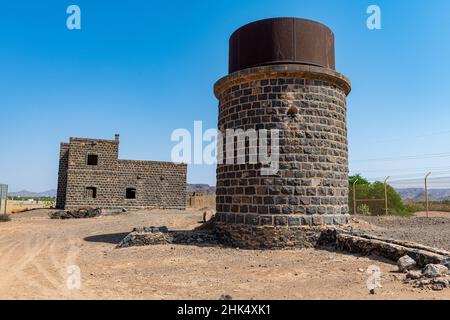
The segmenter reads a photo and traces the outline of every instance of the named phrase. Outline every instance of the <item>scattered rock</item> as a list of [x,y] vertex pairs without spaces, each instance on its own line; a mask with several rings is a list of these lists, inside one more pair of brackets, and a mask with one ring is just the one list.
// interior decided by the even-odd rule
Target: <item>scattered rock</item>
[[441,285],[445,288],[448,288],[450,284],[450,280],[447,278],[442,277],[440,278],[433,279],[433,284],[437,284]]
[[419,279],[415,280],[412,280],[414,281],[410,282],[413,287],[417,288],[421,288],[425,287],[429,285],[431,285],[432,281],[429,279]]
[[228,301],[234,300],[233,299],[230,295],[226,295],[224,294],[220,296],[219,300]]
[[51,211],[53,212],[49,212],[48,216],[49,214],[50,219],[68,219],[71,217],[64,211]]
[[448,257],[444,259],[439,263],[445,266],[450,270],[450,257]]
[[116,215],[125,214],[129,212],[126,209],[122,208],[120,209],[102,209],[101,211],[101,215],[108,216],[112,216]]
[[138,227],[133,229],[132,232],[143,233],[169,233],[169,229],[165,226],[159,227],[150,226],[152,227]]
[[434,283],[432,286],[432,290],[435,291],[441,291],[445,288],[442,284],[438,283]]
[[49,215],[50,219],[71,219],[92,218],[101,215],[101,209],[97,208],[93,208],[87,207],[89,208],[82,208],[74,210],[65,211],[61,210],[57,211],[53,211],[49,212]]
[[412,270],[408,272],[406,276],[406,279],[417,280],[415,279],[420,279],[422,276],[422,272],[419,270]]
[[428,288],[436,291],[440,291],[444,289],[450,287],[450,281],[449,272],[446,266],[439,264],[429,264],[421,271],[419,270],[409,271],[406,276],[405,282],[410,284],[416,288]]
[[447,274],[449,270],[448,269],[446,266],[439,264],[429,264],[425,266],[425,267],[422,271],[423,275],[430,278],[435,278],[443,276]]
[[390,277],[391,275],[391,279],[396,280],[401,280],[405,279],[405,278],[404,274],[391,274]]
[[416,266],[416,261],[407,255],[406,255],[404,256],[403,256],[397,261],[398,269],[401,272],[407,271]]

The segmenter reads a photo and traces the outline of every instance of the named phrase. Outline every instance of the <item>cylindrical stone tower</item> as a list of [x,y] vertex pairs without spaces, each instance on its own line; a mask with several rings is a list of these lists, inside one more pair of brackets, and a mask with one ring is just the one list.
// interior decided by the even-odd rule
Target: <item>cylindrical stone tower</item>
[[[278,131],[278,139],[268,134],[269,152],[277,139],[279,147],[278,171],[270,175],[262,174],[262,163],[250,163],[248,154],[245,164],[219,162],[217,169],[217,200],[216,227],[220,234],[230,243],[236,246],[252,248],[307,247],[316,243],[324,226],[348,224],[348,156],[346,114],[346,98],[351,89],[349,79],[335,71],[334,50],[334,35],[328,27],[313,21],[294,18],[276,18],[253,22],[238,29],[230,38],[229,74],[215,84],[215,94],[219,101],[219,112],[218,127],[223,135],[230,129]],[[233,156],[227,154],[225,145],[223,149],[224,159]]]

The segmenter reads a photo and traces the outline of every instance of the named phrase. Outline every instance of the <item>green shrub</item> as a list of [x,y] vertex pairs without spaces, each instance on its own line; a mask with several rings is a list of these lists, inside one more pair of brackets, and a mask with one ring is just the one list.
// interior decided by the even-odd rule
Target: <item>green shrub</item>
[[365,204],[362,204],[358,206],[357,210],[358,214],[365,215],[370,215],[370,210],[369,206]]
[[[349,176],[349,205],[354,211],[353,196],[353,183],[356,181],[355,187],[356,191],[357,209],[357,213],[362,214],[366,214],[359,209],[364,205],[368,207],[368,211],[373,215],[382,215],[386,214],[385,189],[385,183],[378,181],[371,183],[366,179],[360,175]],[[406,216],[410,215],[416,211],[410,206],[405,205],[398,192],[391,186],[387,184],[387,192],[388,214],[395,215]],[[358,202],[358,198],[360,200],[364,199],[365,201]]]

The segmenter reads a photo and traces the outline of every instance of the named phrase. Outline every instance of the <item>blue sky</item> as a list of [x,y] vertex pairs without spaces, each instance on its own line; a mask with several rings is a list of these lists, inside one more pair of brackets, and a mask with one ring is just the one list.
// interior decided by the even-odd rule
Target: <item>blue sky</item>
[[[228,38],[235,29],[249,22],[268,17],[291,16],[313,19],[328,25],[335,33],[337,70],[352,79],[353,90],[348,99],[348,119],[351,172],[360,172],[370,177],[420,175],[430,170],[450,177],[450,0],[419,1],[394,0],[382,1],[221,0],[199,1],[155,1],[147,0],[111,1],[93,0],[51,1],[12,1],[0,0],[0,181],[9,184],[12,191],[24,189],[39,191],[56,188],[59,144],[71,136],[113,138],[115,133],[121,133],[121,159],[170,160],[171,143],[170,136],[175,128],[192,129],[194,120],[202,120],[205,128],[215,128],[217,119],[217,103],[212,90],[214,82],[227,73],[228,53]],[[215,184],[215,166],[189,166],[188,182]],[[82,17],[82,29],[71,31],[66,28],[66,8],[71,4],[80,5]],[[382,30],[369,30],[366,26],[366,9],[371,4],[379,5],[382,11]]]

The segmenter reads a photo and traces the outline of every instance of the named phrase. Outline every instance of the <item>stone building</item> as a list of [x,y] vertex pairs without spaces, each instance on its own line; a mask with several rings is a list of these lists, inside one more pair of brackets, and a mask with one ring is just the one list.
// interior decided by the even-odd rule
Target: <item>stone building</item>
[[147,161],[119,160],[119,134],[112,140],[107,140],[76,138],[70,138],[70,142],[61,144],[60,155],[57,200],[57,207],[61,209],[74,209],[88,206],[102,208],[168,208],[185,209],[186,203],[186,176],[187,166],[183,164],[177,164],[169,162]]
[[[222,132],[228,129],[279,130],[279,170],[274,176],[261,175],[261,164],[219,164],[217,170],[217,228],[230,242],[242,247],[265,247],[308,246],[317,239],[320,226],[348,223],[348,155],[346,113],[346,98],[351,89],[350,82],[346,77],[335,71],[334,48],[334,34],[328,27],[314,21],[292,18],[278,18],[258,21],[244,26],[233,33],[230,39],[230,73],[215,84],[215,94],[219,101],[218,128]],[[225,159],[227,150],[223,150]]]

